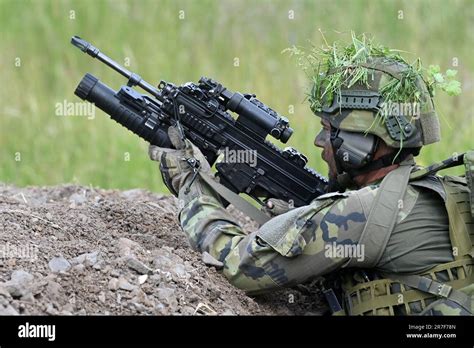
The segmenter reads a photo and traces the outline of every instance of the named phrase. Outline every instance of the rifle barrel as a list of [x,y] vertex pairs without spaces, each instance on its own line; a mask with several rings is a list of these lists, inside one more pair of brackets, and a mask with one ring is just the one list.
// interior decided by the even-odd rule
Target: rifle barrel
[[129,79],[129,84],[137,85],[154,96],[159,100],[162,101],[162,97],[160,91],[144,80],[140,76],[136,74],[131,72],[116,62],[106,55],[100,52],[100,50],[85,40],[76,35],[71,38],[71,43],[82,51],[90,55],[91,57],[96,58],[122,75],[128,79]]

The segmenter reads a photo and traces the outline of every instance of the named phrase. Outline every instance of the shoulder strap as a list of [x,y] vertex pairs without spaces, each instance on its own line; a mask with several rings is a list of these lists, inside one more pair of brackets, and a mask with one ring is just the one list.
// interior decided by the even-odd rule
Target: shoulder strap
[[[410,174],[410,181],[412,185],[425,187],[433,190],[439,193],[444,200],[449,219],[449,230],[451,242],[456,251],[454,255],[456,260],[465,256],[474,257],[474,192],[473,188],[474,174],[474,151],[470,150],[463,154],[456,154],[447,159],[424,168],[416,170]],[[464,164],[466,169],[466,173],[465,177],[448,176],[438,177],[437,183],[441,184],[440,191],[437,186],[432,183],[426,181],[430,174],[434,174],[440,170],[456,166]]]
[[200,171],[199,174],[202,179],[223,198],[233,205],[239,210],[246,215],[251,218],[255,221],[261,226],[271,218],[259,210],[251,204],[235,193],[228,189],[228,188],[217,182],[209,175]]
[[399,201],[403,199],[405,193],[407,188],[409,176],[412,168],[411,165],[402,165],[386,175],[379,188],[371,207],[368,218],[360,239],[359,244],[365,245],[365,256],[364,261],[360,262],[355,259],[351,259],[348,266],[365,267],[370,268],[375,267],[381,257],[395,224],[399,209]]
[[466,174],[466,179],[470,192],[469,199],[470,197],[470,207],[471,215],[474,219],[474,150],[470,150],[464,155],[464,159]]
[[419,169],[410,174],[410,181],[419,179],[424,177],[430,174],[433,174],[441,170],[457,166],[464,164],[464,160],[465,154],[456,154],[441,162],[430,165],[424,168]]
[[474,257],[474,232],[473,219],[470,213],[469,200],[469,192],[466,186],[462,185],[463,180],[460,178],[445,176],[442,181],[446,194],[446,199],[445,204],[449,219],[449,234],[452,246],[456,252],[454,254],[454,259],[459,259],[465,256]]

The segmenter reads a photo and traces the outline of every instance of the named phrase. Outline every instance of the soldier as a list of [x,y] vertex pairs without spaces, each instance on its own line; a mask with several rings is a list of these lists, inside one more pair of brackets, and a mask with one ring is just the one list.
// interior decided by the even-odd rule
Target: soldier
[[[474,232],[469,204],[470,191],[465,178],[450,176],[435,176],[437,170],[463,161],[455,157],[442,163],[422,169],[415,165],[414,158],[423,146],[440,140],[439,125],[429,88],[421,76],[413,73],[413,67],[399,60],[375,55],[369,50],[365,60],[353,60],[349,75],[361,70],[369,79],[340,79],[333,98],[329,98],[327,85],[330,77],[340,77],[341,69],[327,69],[322,80],[316,82],[312,92],[312,109],[321,119],[322,128],[313,143],[322,149],[322,157],[328,164],[332,192],[319,197],[309,205],[286,210],[281,201],[268,200],[266,210],[275,216],[253,233],[246,234],[224,207],[219,196],[200,176],[193,178],[193,171],[186,159],[195,159],[201,162],[200,173],[211,173],[209,165],[199,150],[189,140],[181,141],[174,128],[170,128],[170,137],[177,150],[150,146],[150,158],[159,162],[163,180],[172,193],[178,197],[183,206],[179,214],[179,221],[193,248],[213,258],[215,266],[220,268],[231,284],[252,294],[292,286],[324,275],[328,282],[325,292],[333,314],[364,315],[402,315],[419,314],[442,315],[469,315],[472,310],[473,278],[473,246]],[[413,116],[386,105],[388,87],[402,82],[410,83],[419,106]],[[386,115],[380,114],[383,106]]]

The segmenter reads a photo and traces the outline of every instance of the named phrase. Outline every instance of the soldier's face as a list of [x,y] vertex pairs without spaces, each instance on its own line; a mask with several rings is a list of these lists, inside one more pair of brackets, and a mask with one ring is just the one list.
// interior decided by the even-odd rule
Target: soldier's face
[[330,125],[327,120],[321,119],[322,130],[317,134],[314,142],[315,146],[322,148],[323,150],[321,154],[322,159],[328,164],[329,170],[328,175],[330,179],[335,179],[337,175],[337,171],[333,153],[333,149],[330,140]]

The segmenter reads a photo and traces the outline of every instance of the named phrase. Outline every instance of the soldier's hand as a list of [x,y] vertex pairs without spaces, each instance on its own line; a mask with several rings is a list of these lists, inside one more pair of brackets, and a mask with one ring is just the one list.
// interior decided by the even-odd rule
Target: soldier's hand
[[149,158],[160,163],[159,168],[161,172],[164,183],[173,194],[177,196],[180,190],[183,186],[188,178],[194,174],[195,170],[203,171],[210,173],[210,166],[206,159],[199,149],[187,139],[182,140],[176,128],[171,126],[167,132],[175,149],[165,148],[150,145],[149,150]]
[[266,201],[264,206],[262,206],[261,210],[269,216],[272,217],[283,214],[294,208],[294,206],[292,202],[287,202],[283,200],[273,199],[275,198],[271,198]]

